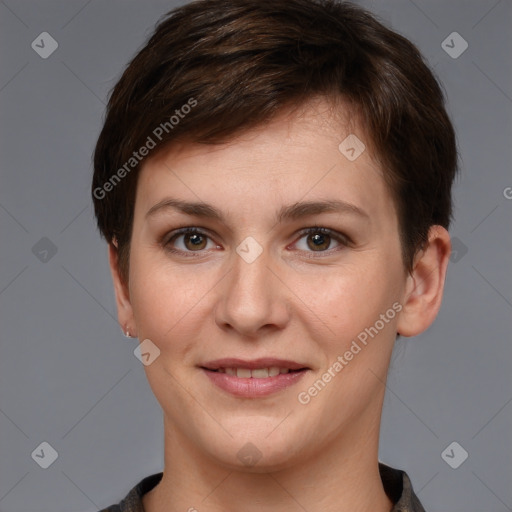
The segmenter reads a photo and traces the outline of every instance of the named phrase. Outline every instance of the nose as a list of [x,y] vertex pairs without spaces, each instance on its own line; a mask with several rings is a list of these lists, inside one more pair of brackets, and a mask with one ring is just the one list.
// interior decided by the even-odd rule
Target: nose
[[284,283],[283,276],[279,276],[278,265],[273,265],[270,257],[265,250],[253,261],[247,261],[237,253],[233,254],[232,269],[221,282],[220,294],[215,312],[215,322],[221,329],[236,331],[240,336],[253,338],[261,336],[263,332],[283,329],[289,321],[289,301],[290,291]]

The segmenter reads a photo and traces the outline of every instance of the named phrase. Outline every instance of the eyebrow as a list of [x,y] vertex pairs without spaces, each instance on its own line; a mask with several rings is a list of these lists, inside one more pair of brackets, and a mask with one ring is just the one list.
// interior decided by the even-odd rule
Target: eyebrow
[[[355,205],[339,200],[321,200],[315,201],[299,202],[281,207],[276,216],[277,222],[280,223],[286,220],[294,220],[313,215],[324,213],[342,213],[354,215],[364,218],[369,219],[369,215],[363,210]],[[192,202],[171,198],[166,198],[156,204],[149,209],[146,214],[146,218],[153,216],[159,212],[173,209],[185,214],[193,216],[212,219],[225,222],[224,214],[218,209],[212,205],[202,202]]]

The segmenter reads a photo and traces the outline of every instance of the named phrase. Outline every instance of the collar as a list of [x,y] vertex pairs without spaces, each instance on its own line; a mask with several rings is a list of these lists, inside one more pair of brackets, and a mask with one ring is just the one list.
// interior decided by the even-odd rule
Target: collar
[[[407,474],[403,470],[396,469],[379,462],[379,470],[382,482],[386,493],[394,505],[392,512],[426,512],[415,494],[410,480]],[[143,507],[142,500],[143,495],[153,489],[161,480],[163,476],[163,471],[146,477],[131,489],[127,495],[119,504],[111,506],[100,511],[101,512],[145,512]]]

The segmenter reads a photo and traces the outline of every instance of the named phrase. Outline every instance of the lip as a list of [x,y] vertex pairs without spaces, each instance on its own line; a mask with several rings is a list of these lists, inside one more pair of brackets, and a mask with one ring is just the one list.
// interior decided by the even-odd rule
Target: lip
[[[238,397],[251,398],[255,398],[267,396],[278,392],[287,388],[297,383],[310,370],[304,365],[293,361],[271,358],[262,358],[250,361],[233,358],[225,358],[206,363],[200,367],[202,371],[214,385],[226,392]],[[241,378],[224,373],[213,371],[219,368],[239,368],[254,369],[272,367],[288,368],[292,372],[271,377],[263,378]]]
[[265,368],[275,366],[282,368],[287,368],[291,370],[308,369],[306,365],[294,361],[272,358],[261,358],[248,361],[236,358],[223,358],[202,364],[201,367],[210,370],[216,370],[220,368],[239,368],[252,369]]

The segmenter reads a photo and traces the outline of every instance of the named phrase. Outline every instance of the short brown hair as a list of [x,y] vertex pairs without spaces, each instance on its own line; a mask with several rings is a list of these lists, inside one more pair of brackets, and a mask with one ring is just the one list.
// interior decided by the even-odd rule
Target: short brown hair
[[143,157],[133,153],[158,138],[158,147],[151,155],[177,140],[205,143],[222,143],[243,131],[269,121],[287,106],[298,106],[317,96],[346,99],[355,108],[379,160],[397,208],[404,265],[410,271],[416,251],[423,246],[431,225],[438,224],[448,228],[452,213],[451,187],[457,168],[457,150],[454,130],[446,111],[441,87],[416,47],[406,38],[387,28],[368,12],[352,3],[333,0],[198,0],[175,9],[164,16],[149,40],[128,65],[110,95],[104,125],[95,148],[92,193],[98,227],[107,242],[117,242],[121,275],[127,280],[137,177]]

